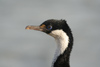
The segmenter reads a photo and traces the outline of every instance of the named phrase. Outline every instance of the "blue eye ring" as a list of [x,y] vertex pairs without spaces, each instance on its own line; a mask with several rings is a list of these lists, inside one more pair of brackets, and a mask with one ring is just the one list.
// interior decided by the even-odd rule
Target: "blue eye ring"
[[48,28],[46,29],[51,30],[52,28],[52,26],[50,25],[46,27]]

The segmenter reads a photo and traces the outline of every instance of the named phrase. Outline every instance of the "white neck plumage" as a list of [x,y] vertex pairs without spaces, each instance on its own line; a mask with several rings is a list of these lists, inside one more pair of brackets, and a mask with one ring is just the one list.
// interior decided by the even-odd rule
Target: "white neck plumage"
[[50,35],[54,37],[57,43],[57,48],[55,53],[53,62],[52,67],[53,67],[54,62],[56,62],[58,56],[59,56],[64,53],[65,49],[68,47],[69,39],[69,38],[66,33],[62,30],[55,30],[51,32]]

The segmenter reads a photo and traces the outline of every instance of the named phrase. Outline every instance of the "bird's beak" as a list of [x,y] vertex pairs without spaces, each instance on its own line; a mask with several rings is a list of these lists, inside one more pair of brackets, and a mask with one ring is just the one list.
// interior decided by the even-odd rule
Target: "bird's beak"
[[45,29],[45,25],[38,26],[34,26],[30,25],[28,27],[27,25],[25,29],[33,30],[42,31],[42,33]]

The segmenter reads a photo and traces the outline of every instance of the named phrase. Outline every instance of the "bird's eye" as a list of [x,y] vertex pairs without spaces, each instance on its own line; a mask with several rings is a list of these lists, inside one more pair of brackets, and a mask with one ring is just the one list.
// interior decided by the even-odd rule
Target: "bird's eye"
[[52,28],[52,26],[50,25],[46,27],[48,28],[46,29],[51,30]]

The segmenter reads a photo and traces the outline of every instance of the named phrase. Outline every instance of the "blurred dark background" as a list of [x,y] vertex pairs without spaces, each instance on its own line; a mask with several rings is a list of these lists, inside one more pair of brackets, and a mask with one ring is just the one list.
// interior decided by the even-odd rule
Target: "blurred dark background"
[[0,0],[0,67],[51,67],[51,65],[54,54],[56,48],[56,44],[53,38],[41,32],[30,30],[25,30],[25,27],[28,25],[39,25],[43,22],[48,19],[65,19],[71,28],[73,32],[74,37],[74,41],[73,52],[72,50],[70,61],[71,67],[100,67],[100,0]]

